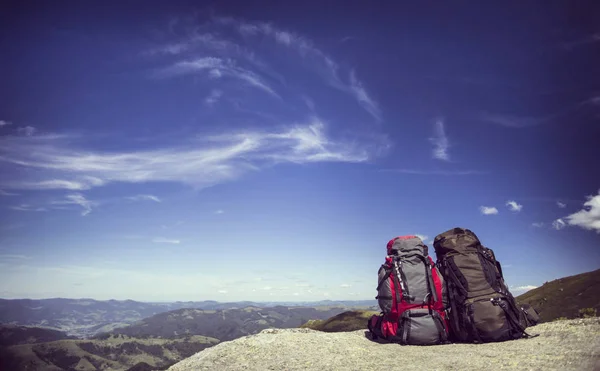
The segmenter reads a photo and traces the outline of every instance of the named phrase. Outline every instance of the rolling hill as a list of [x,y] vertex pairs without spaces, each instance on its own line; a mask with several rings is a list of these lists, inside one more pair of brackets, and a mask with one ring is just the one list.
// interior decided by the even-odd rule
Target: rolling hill
[[540,322],[547,322],[562,317],[571,318],[575,318],[579,316],[579,310],[585,308],[595,308],[598,313],[600,313],[600,269],[593,271],[558,279],[545,283],[540,287],[536,288],[516,297],[517,302],[521,304],[527,303],[536,309],[540,315]]
[[[312,319],[319,320],[324,320],[345,311],[344,307],[327,307],[319,308],[279,306],[264,308],[250,306],[242,309],[209,310],[193,309],[182,309],[158,314],[126,327],[118,328],[109,333],[114,334],[120,334],[140,338],[171,338],[186,335],[201,335],[215,338],[221,341],[227,341],[243,336],[257,333],[264,329],[271,327],[278,328],[295,328]],[[98,334],[95,338],[101,338],[109,334]]]
[[90,299],[74,299],[56,298],[54,299],[0,299],[0,324],[9,324],[23,326],[34,326],[58,330],[77,337],[86,338],[99,333],[109,332],[115,328],[130,325],[145,318],[169,311],[186,308],[194,308],[208,310],[241,309],[247,307],[256,307],[261,308],[277,306],[312,307],[321,306],[356,308],[366,307],[376,305],[376,301],[328,301],[292,303],[252,302],[247,301],[223,303],[215,301],[181,301],[166,303],[141,302],[130,300],[112,300],[102,301]]
[[10,325],[0,325],[0,348],[2,348],[13,345],[29,344],[69,339],[74,337],[69,336],[63,332],[55,330],[35,327],[31,327]]
[[62,340],[31,344],[14,345],[9,347],[0,349],[0,370],[25,370],[46,371],[75,370],[82,371],[103,370],[154,369],[163,369],[206,348],[217,344],[219,340],[201,336],[192,336],[175,339],[138,339],[121,335],[99,340]]

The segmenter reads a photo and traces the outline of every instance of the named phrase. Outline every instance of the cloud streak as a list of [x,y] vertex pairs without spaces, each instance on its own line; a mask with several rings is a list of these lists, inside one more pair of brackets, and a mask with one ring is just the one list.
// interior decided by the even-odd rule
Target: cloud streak
[[488,122],[493,124],[510,128],[527,128],[537,126],[545,123],[555,117],[554,116],[546,117],[535,117],[517,116],[494,114],[489,113],[485,113],[480,116],[480,119],[483,121]]
[[[177,146],[150,150],[108,152],[75,147],[72,141],[64,141],[59,138],[37,139],[6,137],[0,138],[0,163],[32,170],[31,175],[41,179],[1,180],[0,186],[6,189],[47,189],[51,188],[72,190],[89,189],[117,182],[128,183],[138,183],[162,181],[183,183],[197,188],[201,188],[236,179],[248,172],[279,163],[346,162],[366,162],[376,155],[380,148],[380,143],[361,144],[343,139],[333,139],[328,136],[325,124],[318,117],[312,117],[307,123],[292,125],[282,130],[269,132],[258,130],[250,130],[189,140]],[[87,210],[91,204],[80,204]]]
[[232,27],[246,39],[261,37],[265,37],[275,42],[276,44],[298,53],[304,62],[316,69],[318,73],[322,76],[328,85],[353,97],[365,111],[366,111],[378,122],[382,120],[382,112],[377,102],[370,96],[365,87],[363,82],[358,79],[354,70],[350,70],[347,81],[340,79],[340,67],[332,58],[316,46],[307,38],[291,31],[280,29],[271,23],[263,22],[249,22],[231,17],[215,17],[212,21],[216,24]]
[[234,60],[215,57],[200,57],[202,58],[193,59],[177,62],[168,67],[156,71],[155,76],[165,78],[179,76],[194,73],[204,72],[208,78],[219,78],[226,76],[240,80],[251,86],[263,91],[280,100],[282,99],[269,84],[260,76],[253,72],[238,66]]
[[152,242],[157,243],[176,244],[180,244],[181,241],[177,239],[160,238],[160,237],[158,238],[154,238],[152,241]]
[[153,201],[159,203],[162,201],[157,197],[158,196],[143,194],[141,194],[139,195],[127,197],[126,198],[133,201]]
[[449,161],[450,157],[448,152],[449,146],[449,141],[445,133],[444,121],[441,119],[437,119],[434,125],[434,136],[428,139],[434,146],[432,154],[433,158],[444,161]]

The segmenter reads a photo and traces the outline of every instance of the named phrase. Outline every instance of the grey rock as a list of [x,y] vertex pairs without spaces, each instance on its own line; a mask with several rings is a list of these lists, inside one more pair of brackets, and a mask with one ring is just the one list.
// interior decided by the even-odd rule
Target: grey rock
[[600,370],[600,318],[587,318],[544,323],[528,329],[528,333],[540,335],[534,338],[484,344],[455,344],[431,346],[402,346],[397,344],[379,343],[371,340],[365,330],[337,333],[328,333],[307,329],[266,329],[257,334],[222,343],[202,351],[170,367],[168,371],[225,370],[355,370],[359,371],[376,370],[495,370],[499,369],[526,370]]

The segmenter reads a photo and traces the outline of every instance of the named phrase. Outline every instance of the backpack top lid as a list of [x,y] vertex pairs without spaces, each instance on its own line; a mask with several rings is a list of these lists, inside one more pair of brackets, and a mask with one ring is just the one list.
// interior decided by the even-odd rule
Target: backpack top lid
[[390,240],[387,245],[387,255],[397,255],[402,252],[418,250],[424,255],[428,255],[428,248],[423,242],[420,238],[414,235],[408,235],[396,237]]
[[433,245],[437,255],[444,255],[451,252],[459,252],[471,250],[475,250],[482,244],[475,233],[468,229],[464,228],[456,227],[440,234],[435,237]]

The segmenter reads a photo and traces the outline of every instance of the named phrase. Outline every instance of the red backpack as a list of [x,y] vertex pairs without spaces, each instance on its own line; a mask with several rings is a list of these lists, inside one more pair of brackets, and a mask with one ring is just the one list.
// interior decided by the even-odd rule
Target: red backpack
[[367,323],[373,339],[379,338],[405,345],[428,345],[448,343],[448,327],[445,310],[447,299],[443,279],[429,255],[427,246],[419,238],[413,235],[397,237],[388,242],[385,262],[380,268],[378,274],[377,298],[382,314],[372,316]]

